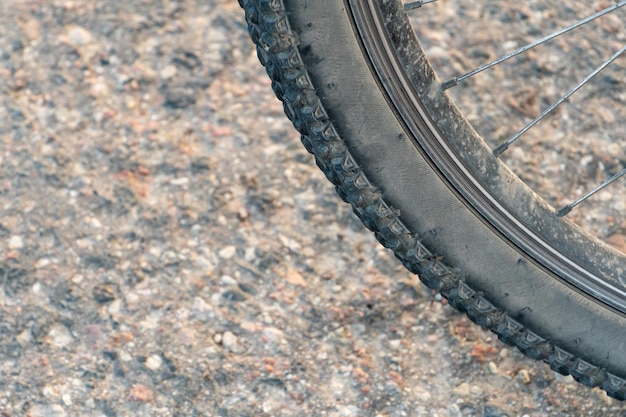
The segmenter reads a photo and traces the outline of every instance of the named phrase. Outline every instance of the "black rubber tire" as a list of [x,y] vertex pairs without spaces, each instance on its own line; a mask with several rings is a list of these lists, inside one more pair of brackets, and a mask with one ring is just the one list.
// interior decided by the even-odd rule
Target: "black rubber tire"
[[[516,346],[530,357],[547,362],[556,372],[570,375],[587,386],[599,386],[616,399],[626,398],[626,319],[624,315],[576,288],[550,271],[500,232],[454,186],[424,149],[386,93],[359,36],[348,0],[238,0],[245,10],[250,34],[257,47],[258,56],[271,78],[274,91],[284,104],[285,112],[302,135],[302,141],[328,179],[335,185],[338,194],[351,205],[364,224],[411,271],[418,274],[424,284],[441,292],[455,308],[466,312],[473,321],[493,331],[505,343]],[[380,0],[392,13],[401,13],[400,3],[390,0]]]

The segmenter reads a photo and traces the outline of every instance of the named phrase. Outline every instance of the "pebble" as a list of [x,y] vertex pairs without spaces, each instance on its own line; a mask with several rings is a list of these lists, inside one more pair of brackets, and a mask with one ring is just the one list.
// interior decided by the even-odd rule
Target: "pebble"
[[30,329],[28,329],[23,331],[16,336],[16,340],[23,346],[27,346],[33,339]]
[[186,108],[196,103],[196,93],[194,89],[190,87],[182,86],[172,86],[166,89],[164,105],[171,108],[180,109]]
[[107,309],[109,314],[114,317],[118,317],[120,312],[122,301],[121,299],[117,299],[115,300],[109,304],[108,309]]
[[343,405],[335,407],[335,411],[333,411],[328,415],[331,417],[348,417],[357,416],[361,414],[360,411],[361,411],[357,406],[353,405]]
[[[108,85],[103,81],[98,81],[94,83],[93,83],[90,89],[91,94],[95,97],[107,97],[110,95],[110,91]],[[93,219],[96,221],[92,224],[93,227],[98,228],[97,223],[97,219]]]
[[229,351],[235,353],[240,353],[244,350],[239,341],[238,337],[230,331],[227,331],[223,333],[221,341],[223,347]]
[[526,385],[530,384],[531,380],[531,376],[528,370],[526,369],[521,369],[518,374],[520,379],[521,379],[522,383]]
[[457,404],[452,404],[447,407],[446,412],[447,412],[449,417],[461,417],[463,416],[459,407]]
[[125,362],[129,362],[133,360],[133,357],[127,352],[123,350],[120,353],[119,357],[121,361]]
[[62,348],[70,344],[74,340],[69,330],[65,326],[61,324],[56,323],[52,325],[48,334],[49,340],[51,341],[52,345],[58,348]]
[[95,300],[99,303],[104,304],[114,300],[116,297],[116,291],[114,286],[109,284],[103,284],[95,286],[92,293]]
[[262,334],[266,339],[268,343],[279,343],[283,341],[285,336],[284,332],[281,330],[275,327],[268,326],[268,327],[263,328],[262,333]]
[[154,399],[154,394],[152,390],[144,385],[139,384],[133,386],[130,390],[127,398],[131,401],[141,402],[146,403],[151,403]]
[[22,236],[18,235],[13,235],[9,240],[9,248],[15,250],[20,249],[24,247],[24,241]]
[[177,74],[177,70],[176,66],[172,65],[168,65],[161,70],[159,74],[161,78],[165,79],[166,80],[172,78]]
[[71,26],[66,33],[66,39],[69,44],[74,47],[83,46],[93,41],[93,36],[88,30],[83,27],[79,26]]
[[247,297],[245,293],[236,288],[234,289],[230,289],[222,292],[221,294],[221,298],[227,301],[232,302],[242,302],[247,300]]
[[303,276],[298,270],[294,269],[289,269],[286,274],[286,281],[290,283],[291,284],[303,287],[304,287],[308,286]]
[[147,358],[147,359],[145,363],[145,366],[150,369],[154,371],[160,368],[162,364],[163,361],[161,356],[159,355],[152,355]]
[[219,254],[220,258],[228,260],[228,259],[232,259],[236,254],[236,247],[234,246],[226,246],[217,253]]
[[499,408],[497,406],[491,405],[485,405],[484,409],[483,410],[483,417],[508,417],[508,415]]
[[29,39],[33,41],[40,39],[41,35],[41,25],[40,21],[34,18],[29,18],[26,16],[22,16],[25,21],[21,19],[22,21],[21,28]]
[[279,235],[278,237],[282,244],[290,250],[294,252],[300,252],[302,247],[301,246],[299,242],[298,242],[294,239],[283,235]]
[[399,349],[401,346],[401,340],[399,339],[392,339],[394,340],[390,340],[389,343],[390,348],[395,349]]
[[187,177],[183,177],[179,178],[171,179],[170,184],[178,186],[183,186],[188,184],[189,182],[189,178]]
[[163,314],[161,311],[156,310],[149,313],[145,316],[144,320],[140,321],[139,323],[141,330],[149,330],[156,329]]
[[453,393],[461,397],[469,397],[471,388],[469,383],[465,382],[464,382],[452,389]]
[[193,302],[191,308],[191,313],[195,315],[202,314],[212,311],[212,306],[206,302],[204,298],[198,296],[194,297]]
[[615,401],[614,399],[608,396],[606,392],[598,387],[597,387],[593,389],[596,394],[603,405],[607,406],[611,406]]
[[35,262],[35,268],[39,269],[44,268],[49,265],[50,265],[51,262],[50,259],[46,258],[41,258]]
[[222,275],[220,278],[220,283],[224,285],[230,286],[234,286],[237,285],[237,281],[232,277],[228,275]]
[[63,417],[67,416],[67,414],[61,405],[55,404],[48,405],[40,404],[36,404],[29,408],[26,414],[30,417]]
[[280,408],[281,408],[282,404],[282,403],[281,399],[278,399],[270,397],[262,403],[262,409],[264,413],[268,414],[272,414]]
[[255,247],[247,247],[245,250],[244,258],[247,262],[251,262],[255,260],[257,258],[256,249]]
[[126,294],[125,298],[126,304],[126,308],[130,311],[134,311],[138,308],[141,301],[140,297],[137,293],[133,292],[129,292],[131,293]]

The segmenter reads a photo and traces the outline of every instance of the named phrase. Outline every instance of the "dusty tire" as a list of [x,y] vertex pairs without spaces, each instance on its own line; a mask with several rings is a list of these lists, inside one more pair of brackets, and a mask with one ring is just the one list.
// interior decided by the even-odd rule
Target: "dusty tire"
[[[302,135],[302,141],[328,179],[334,184],[340,197],[351,205],[364,224],[412,272],[416,273],[427,286],[441,292],[455,308],[466,312],[472,320],[496,333],[503,342],[516,346],[531,358],[545,361],[557,372],[570,375],[586,385],[600,386],[616,399],[626,398],[626,319],[623,314],[573,285],[515,242],[458,188],[422,142],[428,139],[428,122],[420,134],[409,128],[406,116],[390,97],[380,70],[366,50],[362,27],[357,24],[359,11],[350,8],[351,1],[263,0],[240,0],[261,62],[266,67],[276,96],[284,102],[285,112]],[[389,0],[369,1],[384,10],[388,26],[398,31],[395,42],[405,46],[404,59],[415,58],[416,50],[405,27],[400,3]],[[602,247],[577,246],[574,242],[569,249],[580,252],[593,263]],[[558,237],[562,226],[555,223],[550,232]],[[616,272],[621,265],[619,255],[610,266]],[[504,190],[508,174],[498,178]],[[414,77],[425,77],[418,64]],[[529,193],[529,205],[537,205]]]

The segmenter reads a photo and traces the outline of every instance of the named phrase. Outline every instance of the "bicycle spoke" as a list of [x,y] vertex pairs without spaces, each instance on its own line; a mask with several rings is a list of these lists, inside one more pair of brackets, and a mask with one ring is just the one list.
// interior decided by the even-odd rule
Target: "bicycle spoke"
[[432,3],[438,0],[423,0],[421,1],[415,1],[408,3],[404,4],[404,10],[407,11],[419,8],[426,4]]
[[[440,84],[441,91],[445,91],[478,74],[494,67],[510,59],[527,52],[536,47],[546,43],[585,25],[601,17],[624,8],[626,0],[613,0],[611,5],[572,23],[536,40],[469,71],[453,77]],[[564,93],[554,102],[531,121],[509,138],[493,147],[492,152],[496,158],[500,157],[507,149],[523,135],[553,112],[557,108],[609,66],[626,53],[626,45],[622,44],[620,48],[607,59],[603,61],[594,69],[579,81],[574,80],[575,85]],[[578,199],[555,210],[555,216],[560,217],[565,216],[573,209],[597,193],[623,177],[626,178],[626,167],[624,169],[599,185],[590,185],[587,189],[593,188]],[[407,11],[419,8],[425,4],[437,0],[426,0],[424,1],[407,1],[404,7]]]
[[580,198],[571,203],[564,206],[556,211],[555,213],[558,217],[562,217],[567,214],[575,207],[606,187],[614,182],[618,179],[626,174],[626,168],[617,174],[612,177],[589,192]]
[[498,157],[515,141],[522,135],[548,115],[551,112],[592,79],[604,69],[622,55],[626,50],[626,46],[624,46],[610,58],[592,72],[574,87],[570,90],[533,120],[522,129],[510,138],[495,148],[493,151],[494,156]]
[[533,42],[512,52],[462,75],[443,82],[441,85],[442,90],[445,90],[457,85],[458,83],[479,73],[527,51],[535,47],[551,40],[557,37],[583,25],[590,22],[595,19],[614,11],[626,5],[626,1],[622,1],[614,5],[606,8],[573,24]]

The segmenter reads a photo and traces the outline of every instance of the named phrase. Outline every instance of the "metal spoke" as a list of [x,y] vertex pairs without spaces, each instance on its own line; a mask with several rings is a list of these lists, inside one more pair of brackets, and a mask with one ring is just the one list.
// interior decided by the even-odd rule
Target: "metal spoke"
[[[606,8],[571,25],[558,31],[546,36],[497,59],[460,76],[455,77],[441,84],[441,88],[444,90],[448,89],[456,85],[460,82],[481,72],[514,57],[570,31],[604,15],[614,11],[626,5],[626,1],[622,1],[614,5]],[[405,11],[407,6],[405,5]],[[420,7],[420,5],[414,7]]]
[[[563,28],[532,42],[494,60],[461,75],[456,76],[446,81],[442,82],[440,86],[441,90],[446,90],[475,75],[491,68],[571,31],[626,6],[626,0],[615,0],[612,5],[579,20]],[[626,45],[624,45],[608,59],[602,63],[584,78],[524,127],[508,139],[494,148],[492,152],[494,156],[498,157],[526,132],[535,126],[575,93],[626,52]],[[622,177],[626,177],[626,167],[619,172],[578,199],[554,211],[557,217],[563,217],[580,204]],[[423,0],[421,1],[410,1],[404,4],[405,11],[421,8],[424,4],[432,3],[438,0]]]
[[503,153],[508,147],[522,135],[544,118],[557,107],[565,101],[583,86],[619,57],[626,52],[626,46],[624,46],[610,58],[592,72],[574,87],[570,90],[558,100],[550,106],[532,121],[522,129],[510,138],[498,146],[493,150],[493,154],[497,157]]
[[426,4],[434,2],[438,0],[424,0],[420,1],[415,1],[407,3],[404,4],[404,10],[407,11],[419,8]]
[[556,216],[561,217],[567,214],[575,207],[615,181],[626,174],[626,169],[623,170],[595,188],[580,198],[571,203],[568,204],[559,209],[555,211]]

